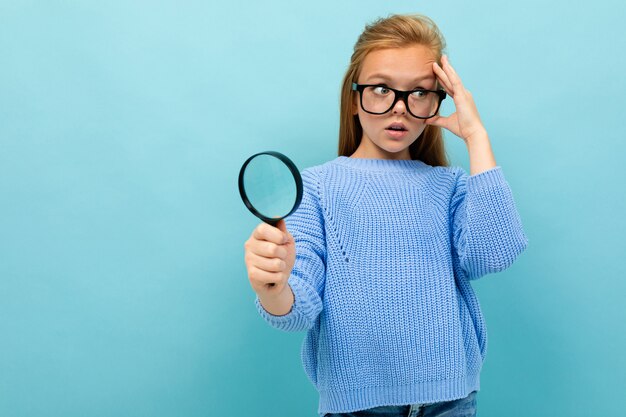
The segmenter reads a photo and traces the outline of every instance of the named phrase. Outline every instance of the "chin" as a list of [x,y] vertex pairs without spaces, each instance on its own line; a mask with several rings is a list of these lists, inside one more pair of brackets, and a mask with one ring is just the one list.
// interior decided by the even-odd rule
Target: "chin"
[[395,144],[398,146],[379,146],[381,149],[389,153],[394,154],[400,153],[408,149],[408,148],[409,147],[402,143],[397,142],[399,143]]

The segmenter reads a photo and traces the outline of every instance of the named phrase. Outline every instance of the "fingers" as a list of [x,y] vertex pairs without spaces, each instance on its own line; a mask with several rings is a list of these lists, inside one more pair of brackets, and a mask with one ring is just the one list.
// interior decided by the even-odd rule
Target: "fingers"
[[429,119],[426,119],[426,124],[443,127],[458,136],[459,136],[460,132],[458,125],[458,119],[457,112],[453,112],[450,116],[445,117],[435,116]]
[[442,60],[442,64],[443,64],[442,68],[445,72],[452,87],[453,91],[458,92],[462,91],[464,88],[460,79],[460,78],[454,69],[450,64],[447,55],[443,55]]
[[250,279],[256,282],[261,283],[264,285],[272,283],[276,284],[284,280],[284,276],[279,272],[272,272],[266,271],[255,266],[252,266],[249,271],[249,275]]
[[251,252],[248,256],[247,260],[250,264],[259,269],[268,272],[283,272],[286,267],[286,263],[283,259],[279,258],[270,258],[257,255]]
[[253,233],[253,237],[258,240],[263,240],[274,243],[278,244],[282,244],[288,242],[288,234],[282,231],[278,228],[270,225],[264,222],[262,222],[255,228]]
[[446,74],[443,70],[437,63],[438,62],[434,62],[433,69],[434,67],[434,71],[438,77],[442,84],[446,93],[452,97],[454,96],[454,92],[452,88],[451,83]]
[[436,126],[442,127],[449,130],[449,117],[434,116],[434,117],[427,119],[426,120],[426,124]]
[[259,256],[270,258],[276,258],[285,259],[287,255],[287,249],[280,245],[262,240],[251,240],[249,248],[249,251]]
[[441,116],[435,115],[437,116],[430,117],[432,118],[425,119],[425,124],[436,126],[440,126],[443,127],[442,119]]
[[444,86],[444,90],[454,99],[454,94],[461,92],[462,93],[465,89],[462,83],[460,78],[454,69],[450,64],[447,55],[442,55],[442,65],[440,66],[435,61],[433,64],[434,71],[441,81]]
[[447,56],[448,55],[443,55],[442,60],[443,67],[442,67],[448,74],[449,72],[449,78],[452,82],[453,86],[461,84],[460,79],[457,74],[453,67],[451,65]]

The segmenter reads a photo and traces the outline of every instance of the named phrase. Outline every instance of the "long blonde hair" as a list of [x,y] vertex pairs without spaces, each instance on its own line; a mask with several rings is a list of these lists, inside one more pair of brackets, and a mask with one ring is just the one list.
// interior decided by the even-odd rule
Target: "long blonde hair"
[[[352,104],[355,96],[359,92],[352,90],[352,83],[357,81],[364,59],[369,52],[379,49],[410,46],[415,44],[422,45],[430,49],[439,65],[446,45],[444,37],[433,20],[422,14],[394,14],[384,18],[380,18],[367,25],[355,44],[349,66],[343,78],[340,100],[340,118],[338,156],[349,156],[356,151],[360,143],[363,132],[358,116],[352,114]],[[414,160],[418,159],[432,166],[450,166],[444,145],[442,127],[427,125],[423,132],[409,147],[410,157]]]

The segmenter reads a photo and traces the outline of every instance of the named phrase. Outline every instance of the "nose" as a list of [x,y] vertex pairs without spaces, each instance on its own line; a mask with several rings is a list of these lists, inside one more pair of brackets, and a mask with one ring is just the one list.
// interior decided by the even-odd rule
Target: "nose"
[[403,98],[399,98],[393,107],[393,114],[406,114],[406,106],[405,102]]

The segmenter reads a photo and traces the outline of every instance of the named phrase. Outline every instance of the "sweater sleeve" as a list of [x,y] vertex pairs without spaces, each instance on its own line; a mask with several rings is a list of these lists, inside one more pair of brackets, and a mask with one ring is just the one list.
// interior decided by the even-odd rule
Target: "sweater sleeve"
[[450,208],[451,212],[454,253],[458,258],[460,265],[470,280],[477,279],[486,274],[498,272],[509,267],[528,244],[528,239],[524,232],[520,216],[515,205],[512,192],[499,165],[486,171],[469,176],[461,167],[456,172],[456,186],[451,199]]
[[291,310],[284,315],[278,316],[270,313],[264,309],[257,294],[255,301],[258,312],[272,326],[280,330],[293,332],[307,330],[313,326],[322,309],[322,301],[326,267],[326,243],[322,212],[319,196],[319,186],[315,173],[309,168],[301,172],[303,187],[303,193],[300,205],[292,214],[285,218],[285,222],[287,229],[292,235],[295,241],[296,258],[288,283],[294,294],[294,303]]

